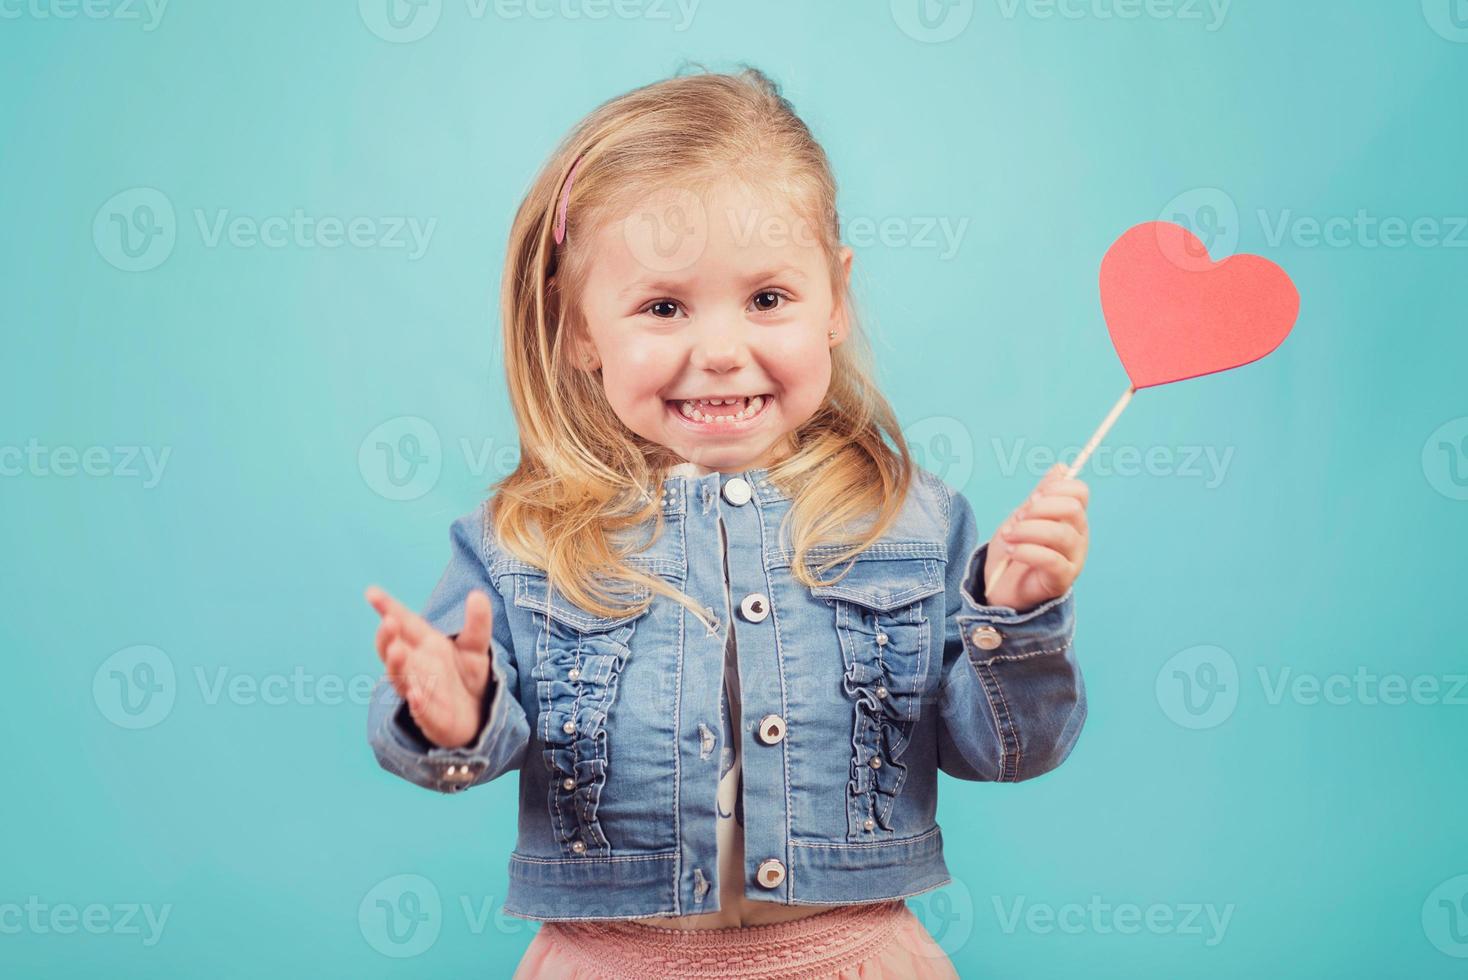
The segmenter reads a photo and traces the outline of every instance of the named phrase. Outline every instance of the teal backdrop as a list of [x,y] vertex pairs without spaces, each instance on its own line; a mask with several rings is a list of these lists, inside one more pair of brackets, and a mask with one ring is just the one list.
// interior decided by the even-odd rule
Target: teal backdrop
[[598,102],[698,61],[718,70],[753,63],[777,79],[831,154],[881,379],[920,460],[964,492],[992,528],[1058,455],[1072,455],[1127,384],[1100,317],[1096,269],[1109,242],[1134,223],[1161,218],[1189,223],[1219,256],[1253,251],[1286,267],[1303,295],[1299,325],[1274,355],[1236,371],[1139,393],[1083,475],[1093,489],[1091,554],[1077,587],[1077,648],[1090,699],[1089,724],[1063,767],[1022,785],[943,781],[939,815],[954,883],[909,901],[966,977],[1463,977],[1468,971],[1464,547],[1468,540],[1468,192],[1468,1],[920,0],[782,3],[771,0],[339,0],[331,3],[0,0],[0,269],[4,381],[0,393],[5,813],[0,841],[0,974],[9,977],[508,977],[539,925],[500,915],[516,813],[514,777],[447,798],[380,771],[367,744],[365,690],[378,674],[368,582],[421,603],[448,559],[448,525],[516,462],[517,434],[503,385],[496,302],[506,232],[522,192],[557,138]]

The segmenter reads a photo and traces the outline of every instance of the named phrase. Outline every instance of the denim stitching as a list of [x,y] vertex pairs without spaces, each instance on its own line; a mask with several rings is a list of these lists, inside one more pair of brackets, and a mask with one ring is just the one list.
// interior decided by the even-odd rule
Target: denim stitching
[[[999,681],[990,667],[985,666],[980,672],[991,709],[995,716],[996,726],[1000,735],[1001,749],[1000,772],[996,781],[1014,781],[1018,774],[1020,750],[1011,712]],[[1002,718],[999,708],[994,702],[992,694],[998,694],[1002,707]]]
[[889,848],[918,843],[939,833],[941,828],[935,825],[933,829],[928,830],[914,837],[892,838],[881,840],[868,840],[853,842],[820,841],[795,839],[790,841],[791,847],[802,847],[814,849],[834,849],[843,850],[869,848]]
[[558,865],[572,865],[652,861],[662,861],[678,853],[674,850],[659,852],[654,854],[593,856],[570,858],[543,858],[515,853],[511,854],[511,860],[529,864]]
[[[768,603],[774,638],[777,668],[779,676],[782,717],[789,717],[787,679],[785,675],[783,649],[776,604],[772,601]],[[792,784],[788,740],[783,738],[780,743],[785,796],[785,827],[784,840],[788,842],[792,833],[791,818],[794,809],[791,791]],[[758,518],[760,552],[763,556],[768,543],[766,536],[766,523],[763,503],[756,494],[756,511]],[[766,589],[765,593],[767,597],[775,594],[769,567],[765,566]],[[793,875],[787,875],[783,883],[786,893],[793,896]],[[786,851],[782,856],[788,866],[792,862],[787,842]],[[741,705],[741,727],[745,721]],[[742,739],[742,731],[735,735]]]
[[[674,732],[681,732],[682,710],[681,683],[685,653],[686,617],[680,616],[678,620],[677,637],[677,653],[675,669],[674,712]],[[680,790],[681,782],[681,752],[675,750],[672,754],[674,767],[673,782],[673,818],[675,839],[682,841]],[[673,912],[681,914],[683,909],[681,887],[682,847],[674,850],[673,881]],[[687,587],[687,520],[677,521],[679,553],[684,565],[679,586]],[[680,485],[672,513],[683,514],[684,493]]]
[[1008,703],[1007,696],[1004,691],[1002,681],[995,673],[994,680],[994,685],[1003,705],[1009,728],[1014,744],[1012,767],[1012,772],[1016,781],[1023,768],[1023,745],[1013,719],[1013,712]]
[[[578,670],[575,695],[571,709],[571,719],[577,728],[571,737],[571,776],[575,785],[568,791],[573,815],[576,819],[577,831],[588,847],[601,845],[582,818],[581,808],[577,804],[577,797],[581,792],[579,781],[581,756],[580,749],[583,733],[580,721],[582,697],[585,689],[585,678],[580,672],[584,636],[577,631],[575,649],[573,653],[573,663]],[[553,791],[560,791],[559,784],[564,777],[558,772],[552,787]],[[563,809],[562,796],[557,792],[557,805]],[[590,842],[584,840],[589,836],[593,838]]]
[[[555,840],[564,847],[566,831],[557,799],[557,783],[559,778],[554,761],[554,744],[550,736],[551,714],[552,703],[550,699],[549,682],[536,682],[540,734],[543,747],[542,759],[552,778],[548,780],[546,806],[556,831]],[[537,613],[532,616],[539,629],[536,647],[537,664],[548,671],[550,657],[549,618],[547,614]],[[516,580],[517,595],[521,584],[521,579]]]
[[975,666],[987,666],[1001,662],[1016,662],[1044,655],[1064,652],[1073,646],[1073,640],[1069,639],[1059,647],[1016,654],[1004,654],[994,655],[982,660],[974,660]]

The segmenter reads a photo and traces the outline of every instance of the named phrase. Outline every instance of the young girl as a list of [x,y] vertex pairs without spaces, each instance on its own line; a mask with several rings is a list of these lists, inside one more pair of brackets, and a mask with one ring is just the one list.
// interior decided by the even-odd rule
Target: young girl
[[[902,900],[950,883],[935,815],[938,770],[965,780],[1018,781],[1050,771],[1068,756],[1086,717],[1085,689],[1072,651],[1073,585],[1087,553],[1086,486],[1055,468],[987,543],[964,496],[911,461],[894,413],[876,388],[848,290],[853,251],[840,243],[834,179],[823,151],[772,82],[754,69],[673,77],[606,102],[577,125],[543,169],[515,217],[503,283],[504,352],[523,458],[490,499],[452,524],[452,559],[420,616],[374,586],[366,597],[382,617],[375,643],[386,670],[370,709],[370,741],[383,767],[426,788],[453,793],[519,769],[519,826],[504,911],[542,922],[516,977],[951,977],[952,964]],[[1004,555],[1012,561],[998,581],[985,582]]]

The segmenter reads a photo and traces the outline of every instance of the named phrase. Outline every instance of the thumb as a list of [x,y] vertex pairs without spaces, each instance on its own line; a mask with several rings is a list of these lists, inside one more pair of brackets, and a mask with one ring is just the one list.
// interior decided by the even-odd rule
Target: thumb
[[493,613],[491,601],[485,592],[476,589],[471,591],[466,598],[464,624],[456,639],[456,646],[462,651],[468,653],[487,654],[489,650],[493,619]]

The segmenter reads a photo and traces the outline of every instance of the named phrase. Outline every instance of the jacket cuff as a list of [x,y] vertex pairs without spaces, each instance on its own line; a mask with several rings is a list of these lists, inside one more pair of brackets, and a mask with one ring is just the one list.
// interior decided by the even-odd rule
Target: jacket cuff
[[965,574],[962,607],[956,618],[963,639],[964,649],[975,663],[1013,659],[1063,651],[1071,645],[1074,632],[1074,587],[1069,588],[1064,594],[1023,610],[1007,606],[987,604],[983,576],[988,543],[974,551]]

